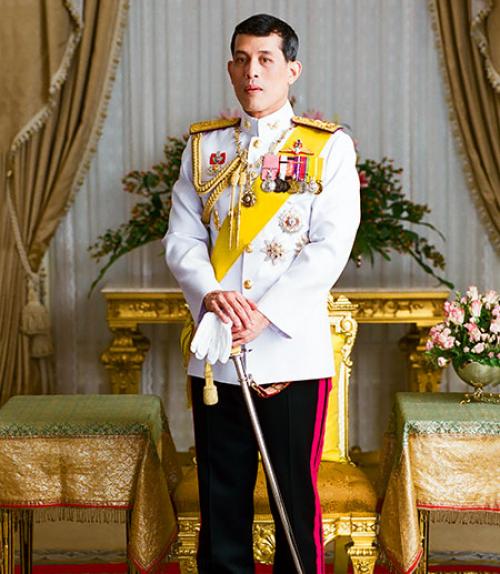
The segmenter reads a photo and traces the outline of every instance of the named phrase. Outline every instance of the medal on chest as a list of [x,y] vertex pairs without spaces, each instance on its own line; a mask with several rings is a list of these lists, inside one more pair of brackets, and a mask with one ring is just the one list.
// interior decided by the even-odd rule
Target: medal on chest
[[290,147],[282,150],[277,154],[270,153],[263,156],[261,175],[261,188],[264,192],[289,193],[309,193],[317,195],[322,191],[321,177],[323,162],[323,158],[315,156],[313,152],[305,147],[300,139],[296,139]]

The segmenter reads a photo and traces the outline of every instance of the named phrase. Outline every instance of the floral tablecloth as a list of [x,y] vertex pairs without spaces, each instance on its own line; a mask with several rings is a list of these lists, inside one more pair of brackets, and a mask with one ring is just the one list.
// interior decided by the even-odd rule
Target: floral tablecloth
[[[141,572],[150,572],[166,553],[176,533],[176,522],[170,494],[180,478],[175,452],[161,401],[158,397],[145,395],[55,395],[51,396],[17,396],[9,400],[0,411],[0,508],[13,509],[48,509],[52,508],[87,509],[90,514],[120,510],[131,510],[128,555]],[[86,513],[78,511],[80,517]]]
[[381,509],[379,540],[383,550],[394,567],[400,572],[411,573],[418,565],[423,552],[420,536],[418,510],[500,513],[500,405],[480,403],[459,404],[465,395],[458,393],[397,393],[388,432],[386,436],[381,473],[380,492],[383,503]]

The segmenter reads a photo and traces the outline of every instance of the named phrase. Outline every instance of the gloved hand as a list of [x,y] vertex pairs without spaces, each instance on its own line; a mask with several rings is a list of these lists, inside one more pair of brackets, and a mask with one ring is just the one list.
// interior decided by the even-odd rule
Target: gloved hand
[[232,345],[232,335],[231,330],[232,324],[222,322],[216,314],[212,312],[207,312],[198,326],[191,344],[190,349],[195,355],[197,359],[206,359],[208,363],[214,364],[218,361],[225,364],[229,358]]

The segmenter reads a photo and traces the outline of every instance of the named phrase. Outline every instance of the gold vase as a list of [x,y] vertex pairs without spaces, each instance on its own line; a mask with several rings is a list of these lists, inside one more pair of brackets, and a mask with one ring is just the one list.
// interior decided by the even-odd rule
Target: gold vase
[[484,393],[483,388],[490,385],[493,386],[500,384],[500,366],[493,366],[484,364],[477,362],[470,362],[455,369],[459,377],[468,384],[474,387],[474,393],[465,395],[465,403],[470,403],[471,401],[486,402],[500,404],[500,394],[494,393]]

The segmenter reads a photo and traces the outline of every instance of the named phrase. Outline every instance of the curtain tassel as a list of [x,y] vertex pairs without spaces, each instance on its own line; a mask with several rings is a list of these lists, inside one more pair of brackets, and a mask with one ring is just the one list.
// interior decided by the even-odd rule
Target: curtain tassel
[[23,333],[31,338],[31,356],[35,358],[41,358],[49,356],[53,354],[53,345],[50,333],[50,318],[47,308],[41,303],[38,291],[35,287],[34,282],[30,280],[28,290],[28,300],[22,311],[22,318],[21,323]]

